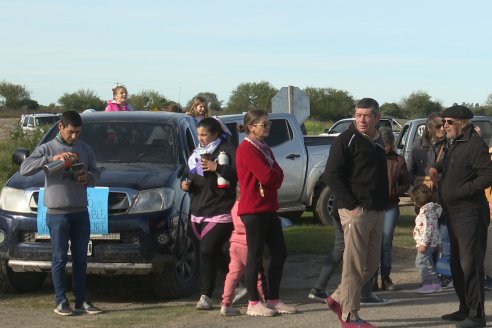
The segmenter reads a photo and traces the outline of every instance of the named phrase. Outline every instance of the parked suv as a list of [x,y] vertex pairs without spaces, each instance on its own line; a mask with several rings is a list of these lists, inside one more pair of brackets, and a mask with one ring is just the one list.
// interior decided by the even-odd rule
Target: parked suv
[[55,114],[45,113],[38,113],[34,114],[30,114],[24,115],[21,119],[21,126],[24,131],[31,131],[40,128],[48,128],[50,127],[59,121],[59,116]]
[[[198,280],[198,263],[197,246],[189,234],[188,223],[189,195],[180,189],[180,180],[188,158],[198,142],[194,120],[191,116],[177,113],[127,112],[109,113],[99,112],[82,114],[83,125],[80,139],[93,147],[98,165],[102,172],[97,186],[109,188],[108,207],[108,234],[91,235],[88,251],[88,274],[148,274],[152,276],[152,285],[157,294],[163,298],[174,298],[189,295],[196,291]],[[31,176],[21,176],[18,171],[8,181],[0,193],[0,291],[29,291],[37,289],[51,269],[51,244],[46,236],[37,234],[37,216],[39,188],[44,185],[44,171]],[[19,165],[30,153],[25,148],[14,151],[13,161]],[[56,137],[58,130],[54,125],[41,140],[40,145]],[[71,262],[66,269],[71,270]]]

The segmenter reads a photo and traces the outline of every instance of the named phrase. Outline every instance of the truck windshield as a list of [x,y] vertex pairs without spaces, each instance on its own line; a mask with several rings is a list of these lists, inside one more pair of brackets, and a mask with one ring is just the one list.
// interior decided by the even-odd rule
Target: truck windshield
[[52,116],[48,117],[38,117],[34,120],[36,120],[36,124],[37,126],[44,125],[51,125],[57,122],[58,122],[59,119],[58,116]]
[[[89,144],[93,149],[98,163],[110,162],[111,163],[141,163],[177,165],[176,146],[176,138],[173,126],[169,124],[122,122],[90,122],[84,122],[80,138],[81,140]],[[52,129],[47,137],[44,141],[52,140],[59,129]]]

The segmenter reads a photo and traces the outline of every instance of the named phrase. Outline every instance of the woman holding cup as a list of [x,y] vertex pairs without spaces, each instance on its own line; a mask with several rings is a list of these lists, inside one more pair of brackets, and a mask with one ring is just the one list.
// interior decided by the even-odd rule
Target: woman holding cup
[[[209,117],[202,120],[197,124],[197,132],[199,144],[188,160],[188,165],[182,177],[181,188],[190,194],[190,201],[191,223],[194,234],[200,243],[201,285],[201,296],[196,306],[198,310],[212,310],[212,296],[218,269],[220,268],[227,273],[228,259],[223,247],[229,240],[233,227],[231,212],[236,196],[237,176],[235,166],[235,150],[234,146],[225,142],[226,135],[217,119]],[[219,176],[229,181],[229,186],[219,185],[217,182]],[[218,159],[219,155],[228,157],[228,164],[219,164]]]

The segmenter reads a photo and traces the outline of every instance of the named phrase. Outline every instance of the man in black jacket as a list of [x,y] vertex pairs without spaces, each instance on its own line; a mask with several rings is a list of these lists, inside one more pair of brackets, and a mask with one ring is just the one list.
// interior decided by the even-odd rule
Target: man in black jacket
[[455,290],[460,302],[459,311],[441,316],[443,320],[458,321],[456,326],[462,328],[485,327],[484,300],[484,260],[487,238],[487,229],[489,222],[489,211],[484,189],[492,185],[492,165],[487,146],[468,120],[473,117],[473,113],[467,108],[463,106],[453,106],[444,110],[442,114],[448,140],[448,150],[443,159],[430,169],[429,173],[434,181],[438,181],[438,173],[441,174],[439,185],[439,196],[448,220],[451,245],[451,268]]
[[387,167],[383,143],[375,125],[380,120],[379,104],[372,98],[363,98],[357,104],[355,110],[355,122],[335,140],[331,148],[324,175],[325,181],[335,194],[344,235],[345,247],[341,282],[336,291],[326,299],[329,306],[339,317],[342,322],[342,327],[375,327],[359,317],[361,286],[371,279],[379,265],[384,212],[388,204],[388,184]]

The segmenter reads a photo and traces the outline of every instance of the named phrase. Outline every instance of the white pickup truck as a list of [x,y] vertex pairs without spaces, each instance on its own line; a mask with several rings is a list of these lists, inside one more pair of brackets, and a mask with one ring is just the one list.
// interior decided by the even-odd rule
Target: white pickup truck
[[[334,137],[324,136],[304,136],[295,115],[287,113],[270,113],[269,118],[272,123],[269,136],[266,141],[273,151],[277,161],[284,171],[284,180],[279,192],[279,212],[291,218],[299,217],[304,210],[313,211],[315,215],[324,224],[331,224],[331,216],[333,208],[333,195],[329,188],[323,183],[321,176],[324,171],[330,148]],[[244,114],[236,114],[219,116],[232,133],[231,142],[237,146],[246,135],[237,131],[237,126],[243,124]]]

